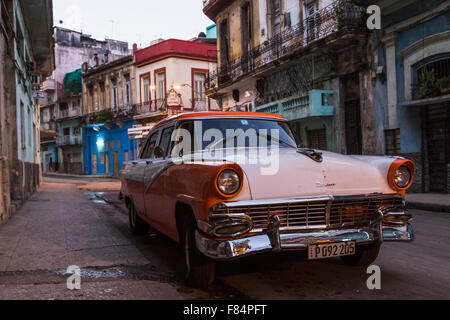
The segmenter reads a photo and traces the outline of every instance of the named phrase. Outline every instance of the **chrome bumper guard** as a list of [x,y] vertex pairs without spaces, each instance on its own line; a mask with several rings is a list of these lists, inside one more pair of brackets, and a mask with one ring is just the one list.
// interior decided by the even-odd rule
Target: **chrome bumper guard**
[[[315,243],[326,242],[340,242],[355,241],[357,245],[376,243],[380,243],[384,241],[405,241],[409,242],[414,240],[414,232],[410,223],[412,218],[405,209],[384,207],[379,209],[378,214],[378,218],[370,223],[370,225],[349,227],[338,229],[284,230],[280,230],[280,222],[279,217],[275,215],[270,217],[269,227],[261,233],[253,235],[227,240],[218,240],[196,231],[196,242],[198,250],[208,257],[214,260],[221,261],[233,260],[251,255],[266,253],[277,253],[282,251],[307,250],[308,246]],[[286,201],[293,201],[293,199],[286,199]],[[234,205],[240,204],[235,201]]]

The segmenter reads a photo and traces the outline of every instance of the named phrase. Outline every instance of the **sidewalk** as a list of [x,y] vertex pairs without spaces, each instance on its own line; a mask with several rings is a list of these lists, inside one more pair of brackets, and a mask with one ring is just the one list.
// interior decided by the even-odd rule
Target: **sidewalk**
[[410,209],[416,209],[429,211],[440,212],[446,212],[450,213],[450,194],[441,194],[430,193],[426,194],[406,194],[407,207]]
[[[0,227],[0,299],[144,299],[148,300],[159,299],[184,299],[177,290],[178,286],[170,279],[166,281],[164,277],[174,276],[158,264],[156,258],[148,253],[149,247],[131,235],[127,229],[128,218],[115,210],[98,206],[87,199],[83,192],[78,191],[76,186],[64,183],[44,183],[36,194],[19,209],[14,217],[6,224]],[[66,284],[67,279],[66,268],[72,265],[80,267],[82,271],[82,290],[74,291],[68,290]],[[134,272],[145,277],[139,280],[134,276]],[[157,266],[156,272],[152,271],[151,266]]]
[[102,179],[117,180],[120,178],[118,177],[113,176],[97,175],[81,175],[69,174],[59,173],[55,173],[45,172],[47,173],[43,173],[43,177],[62,178],[70,178],[89,179]]

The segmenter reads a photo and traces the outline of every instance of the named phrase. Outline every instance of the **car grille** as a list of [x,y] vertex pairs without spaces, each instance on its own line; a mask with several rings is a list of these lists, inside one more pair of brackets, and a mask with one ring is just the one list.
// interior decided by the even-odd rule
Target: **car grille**
[[342,199],[302,201],[289,203],[222,207],[215,208],[211,213],[211,217],[214,221],[214,215],[242,214],[246,214],[252,219],[254,226],[252,232],[260,232],[268,228],[270,216],[277,215],[280,219],[280,230],[303,229],[328,229],[368,225],[378,217],[378,211],[381,207],[388,206],[403,207],[403,199],[395,197],[388,197],[384,198],[376,197],[377,198],[353,199],[346,198]]

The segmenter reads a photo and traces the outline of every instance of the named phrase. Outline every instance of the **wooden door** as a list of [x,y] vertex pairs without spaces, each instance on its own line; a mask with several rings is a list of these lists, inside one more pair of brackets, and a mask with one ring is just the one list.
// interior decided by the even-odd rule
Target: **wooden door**
[[345,102],[345,126],[346,136],[347,154],[354,155],[358,155],[362,154],[362,141],[361,118],[360,102],[359,99]]
[[117,151],[116,150],[113,154],[113,165],[114,175],[117,176],[119,175],[119,152]]
[[441,104],[439,105],[429,106],[427,112],[427,131],[428,157],[430,176],[430,192],[448,192],[449,179],[448,175],[449,175],[448,169],[450,161],[450,104]]
[[109,175],[109,152],[106,152],[105,155],[105,174],[108,175]]
[[97,168],[97,155],[98,154],[94,153],[92,155],[92,171],[93,175],[96,175],[98,171]]

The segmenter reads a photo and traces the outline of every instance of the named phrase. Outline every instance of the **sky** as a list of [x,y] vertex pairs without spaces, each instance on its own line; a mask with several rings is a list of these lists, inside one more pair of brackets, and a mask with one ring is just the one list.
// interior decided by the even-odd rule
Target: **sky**
[[151,41],[160,38],[166,39],[174,38],[187,40],[197,36],[201,32],[206,32],[206,27],[215,23],[202,13],[203,5],[203,0],[82,0],[53,0],[54,25],[63,27],[89,34],[100,41],[109,38],[117,40],[128,41],[130,48],[134,42],[141,48],[149,45]]

